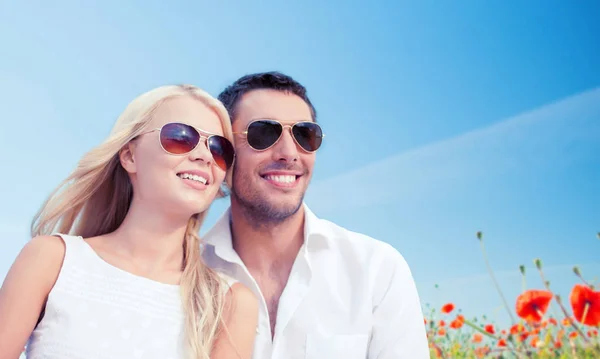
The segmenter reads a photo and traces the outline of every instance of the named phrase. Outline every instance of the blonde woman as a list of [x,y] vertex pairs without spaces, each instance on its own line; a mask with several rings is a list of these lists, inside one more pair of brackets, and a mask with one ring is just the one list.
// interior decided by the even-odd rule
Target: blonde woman
[[220,187],[226,178],[228,184],[234,156],[231,127],[228,115],[221,103],[194,86],[164,86],[143,94],[133,101],[119,118],[108,139],[83,157],[74,171],[51,195],[35,217],[32,227],[33,239],[26,244],[12,266],[0,291],[0,359],[17,359],[26,345],[26,358],[128,358],[250,359],[252,351],[258,313],[257,299],[247,288],[213,271],[203,264],[200,254],[199,228],[212,201],[222,193]]

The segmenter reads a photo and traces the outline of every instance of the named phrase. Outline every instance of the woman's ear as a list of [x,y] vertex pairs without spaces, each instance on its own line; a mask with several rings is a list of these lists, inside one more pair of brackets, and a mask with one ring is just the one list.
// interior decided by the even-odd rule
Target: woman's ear
[[136,166],[134,152],[135,146],[130,142],[123,147],[119,152],[119,156],[120,162],[123,168],[129,173],[136,173]]

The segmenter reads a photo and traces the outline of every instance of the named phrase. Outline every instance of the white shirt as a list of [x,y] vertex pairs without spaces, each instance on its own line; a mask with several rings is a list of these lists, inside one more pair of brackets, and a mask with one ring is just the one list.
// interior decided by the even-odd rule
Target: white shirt
[[248,286],[259,297],[260,311],[254,350],[253,359],[419,359],[430,358],[429,349],[420,301],[410,269],[401,254],[390,245],[361,234],[349,231],[330,222],[316,217],[304,203],[305,214],[304,241],[291,271],[289,279],[280,299],[274,337],[272,341],[267,305],[256,282],[232,246],[229,208],[204,237],[205,247],[203,255],[207,264]]

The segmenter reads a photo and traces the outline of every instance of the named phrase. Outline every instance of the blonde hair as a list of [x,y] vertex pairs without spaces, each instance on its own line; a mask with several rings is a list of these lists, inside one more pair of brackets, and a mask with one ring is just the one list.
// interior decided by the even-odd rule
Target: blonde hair
[[[74,171],[53,191],[33,219],[31,227],[32,236],[49,235],[57,232],[67,234],[79,235],[85,238],[113,232],[121,225],[128,211],[133,195],[132,185],[127,173],[120,164],[119,151],[128,143],[139,135],[147,128],[154,113],[168,99],[180,96],[189,96],[200,101],[214,111],[221,120],[224,136],[233,142],[233,138],[229,116],[222,103],[201,89],[188,85],[171,85],[156,88],[141,95],[131,102],[117,120],[108,138],[101,144],[85,154]],[[226,292],[223,281],[218,274],[205,265],[201,258],[199,230],[207,211],[194,215],[189,219],[185,233],[184,244],[183,272],[180,285],[186,320],[185,330],[188,341],[191,358],[209,359],[210,353],[216,337],[221,328]],[[231,169],[226,175],[226,183],[231,185]],[[223,196],[223,189],[219,190],[218,198]]]

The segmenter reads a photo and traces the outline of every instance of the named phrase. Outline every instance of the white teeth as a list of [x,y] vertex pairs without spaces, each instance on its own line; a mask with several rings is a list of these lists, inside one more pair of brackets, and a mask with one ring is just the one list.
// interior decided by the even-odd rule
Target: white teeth
[[292,175],[269,175],[265,177],[266,179],[281,183],[291,183],[295,182],[296,178],[296,176]]
[[200,176],[187,173],[181,173],[177,175],[183,179],[188,179],[192,180],[197,181],[203,184],[206,184],[208,180],[205,178]]

